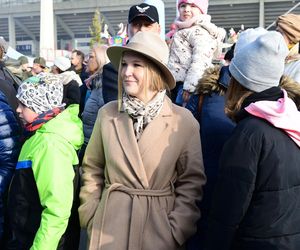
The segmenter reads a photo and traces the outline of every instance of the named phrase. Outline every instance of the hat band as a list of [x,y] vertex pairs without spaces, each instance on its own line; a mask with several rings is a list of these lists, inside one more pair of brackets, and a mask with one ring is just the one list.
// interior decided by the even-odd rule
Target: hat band
[[159,55],[159,54],[156,53],[159,52],[148,48],[148,51],[145,51],[145,45],[143,44],[133,42],[129,42],[127,46],[126,47],[138,52],[139,52],[144,55],[154,59],[166,65],[166,62],[163,61]]

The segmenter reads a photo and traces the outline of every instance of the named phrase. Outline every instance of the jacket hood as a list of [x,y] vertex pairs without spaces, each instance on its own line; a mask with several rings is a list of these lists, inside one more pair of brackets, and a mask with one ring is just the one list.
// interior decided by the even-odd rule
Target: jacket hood
[[56,134],[66,139],[75,149],[76,150],[80,149],[80,148],[83,143],[83,127],[82,122],[79,118],[78,116],[79,110],[79,106],[78,104],[75,104],[71,105],[57,116],[46,123],[39,129],[36,131],[39,133],[51,133]]
[[59,75],[60,78],[63,84],[63,85],[67,85],[70,81],[75,80],[78,84],[80,86],[82,85],[82,81],[80,77],[73,71],[66,71],[60,74]]
[[300,113],[297,109],[295,104],[288,96],[287,92],[282,88],[283,96],[276,101],[258,101],[251,104],[244,109],[252,115],[263,119],[271,123],[275,127],[281,129],[286,132],[289,137],[300,147],[300,126],[299,122],[300,118]]

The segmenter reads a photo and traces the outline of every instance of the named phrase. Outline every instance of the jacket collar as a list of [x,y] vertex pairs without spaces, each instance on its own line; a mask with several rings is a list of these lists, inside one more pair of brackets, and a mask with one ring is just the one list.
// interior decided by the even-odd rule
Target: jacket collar
[[165,131],[170,128],[173,113],[171,100],[167,97],[165,97],[164,103],[159,115],[146,127],[138,143],[137,141],[134,132],[132,119],[130,118],[128,114],[124,112],[120,112],[114,120],[114,123],[119,140],[123,150],[127,158],[141,185],[146,189],[149,185],[149,184],[145,169],[142,161],[143,155],[157,143]]

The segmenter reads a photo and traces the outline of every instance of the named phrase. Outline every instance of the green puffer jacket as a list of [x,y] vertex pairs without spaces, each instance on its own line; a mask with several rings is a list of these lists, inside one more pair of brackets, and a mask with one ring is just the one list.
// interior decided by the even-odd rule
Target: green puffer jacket
[[[78,117],[79,105],[70,105],[67,109],[38,129],[35,134],[26,141],[22,148],[18,161],[15,174],[10,188],[9,199],[9,221],[14,239],[18,245],[27,246],[32,250],[52,250],[56,249],[60,240],[66,229],[70,215],[73,199],[73,191],[74,165],[78,165],[78,159],[76,151],[80,148],[83,142],[83,137],[82,122]],[[39,203],[36,207],[33,203]],[[32,238],[27,236],[32,234]]]

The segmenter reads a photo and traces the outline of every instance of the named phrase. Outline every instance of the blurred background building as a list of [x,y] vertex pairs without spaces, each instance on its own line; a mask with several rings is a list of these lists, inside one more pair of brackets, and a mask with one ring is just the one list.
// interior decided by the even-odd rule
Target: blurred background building
[[[128,10],[131,5],[140,3],[144,1],[122,0],[53,0],[54,4],[54,22],[55,40],[57,49],[66,50],[70,50],[76,48],[87,52],[89,45],[90,35],[89,31],[95,11],[98,7],[111,35],[116,35],[121,28],[120,23],[126,24],[127,20]],[[283,0],[210,0],[210,4],[208,12],[212,17],[212,22],[228,31],[231,27],[238,31],[243,24],[245,29],[258,26],[267,27],[275,21],[277,17],[295,7],[299,1]],[[11,47],[15,48],[20,52],[26,55],[36,56],[38,54],[40,30],[40,0],[0,0],[0,36],[3,36],[9,42]],[[174,20],[176,15],[176,0],[165,0],[165,29],[167,33],[171,24]],[[291,11],[296,14],[300,14],[300,6]]]

